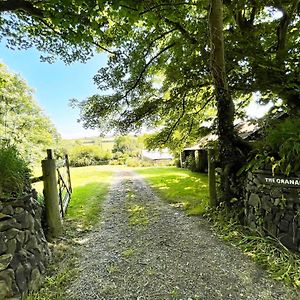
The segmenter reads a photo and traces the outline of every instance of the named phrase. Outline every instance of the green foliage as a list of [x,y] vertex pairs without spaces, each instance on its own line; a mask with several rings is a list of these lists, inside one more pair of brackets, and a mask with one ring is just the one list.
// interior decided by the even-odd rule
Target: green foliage
[[71,166],[77,167],[93,165],[107,164],[109,160],[112,156],[110,152],[106,151],[102,151],[102,150],[99,146],[95,145],[77,145],[71,149],[69,153],[70,163]]
[[269,124],[265,131],[265,135],[261,141],[257,143],[254,154],[255,156],[246,167],[248,169],[271,168],[273,173],[280,172],[287,175],[300,171],[300,122],[299,118],[288,118],[283,121],[274,121]]
[[206,217],[213,222],[218,234],[225,240],[241,249],[255,261],[256,261],[265,267],[268,273],[276,280],[282,281],[288,284],[296,287],[300,287],[300,259],[298,255],[290,251],[275,238],[268,236],[261,236],[259,232],[251,230],[241,225],[237,217],[240,213],[235,211],[226,209],[220,207],[215,210],[211,210],[206,213]]
[[18,151],[15,146],[10,145],[2,143],[0,146],[0,197],[17,197],[27,192],[30,192],[30,171],[28,167],[28,163],[23,159]]
[[[204,121],[213,121],[216,117],[216,110],[212,85],[210,65],[211,47],[207,29],[208,14],[207,2],[184,2],[175,0],[170,4],[161,5],[161,1],[131,1],[125,6],[116,1],[107,10],[109,25],[104,35],[118,53],[109,57],[107,66],[99,70],[94,79],[103,93],[89,97],[81,103],[76,103],[81,109],[81,118],[86,127],[100,127],[104,132],[115,128],[122,132],[139,128],[143,125],[161,128],[160,132],[151,138],[152,145],[167,146],[173,149],[179,148],[185,143],[193,141],[203,132],[199,125]],[[297,15],[298,1],[278,1],[271,3],[263,1],[224,1],[224,30],[226,57],[226,65],[230,90],[238,108],[237,113],[241,112],[254,92],[260,91],[262,101],[269,102],[280,98],[291,105],[299,106],[299,82],[297,62],[299,61],[299,41],[298,37],[299,19]]]
[[186,162],[186,168],[187,168],[193,172],[197,171],[197,167],[194,155],[193,153],[187,157]]
[[143,176],[162,198],[171,203],[173,206],[185,209],[189,215],[198,215],[204,213],[208,205],[208,188],[207,175],[205,174],[194,173],[188,170],[178,169],[175,167],[154,167],[150,168],[145,168],[137,169],[137,172]]
[[1,139],[15,145],[25,159],[29,161],[33,165],[40,161],[41,158],[45,156],[45,150],[56,146],[60,138],[55,128],[48,118],[44,114],[41,109],[37,104],[34,99],[32,90],[27,85],[19,76],[11,72],[2,64],[0,64],[0,79],[1,83],[0,88],[0,131]]
[[137,157],[139,156],[141,151],[144,147],[142,137],[128,136],[130,135],[126,136],[119,136],[115,138],[113,147],[112,152],[115,153],[114,157],[116,158],[120,158],[120,156],[123,156],[123,158],[132,157]]

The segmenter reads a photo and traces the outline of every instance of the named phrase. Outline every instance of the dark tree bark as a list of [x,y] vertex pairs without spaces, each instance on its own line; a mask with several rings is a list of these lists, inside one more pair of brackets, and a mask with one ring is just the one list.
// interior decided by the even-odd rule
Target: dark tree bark
[[225,69],[224,45],[223,26],[223,4],[222,0],[211,0],[210,3],[209,20],[211,51],[211,71],[215,88],[217,108],[219,144],[219,156],[222,170],[221,179],[221,201],[229,201],[231,198],[236,197],[236,172],[241,165],[242,156],[237,146],[238,139],[234,130],[234,119],[235,109],[228,86]]
[[29,15],[34,16],[41,18],[45,17],[44,16],[42,10],[34,6],[32,2],[24,0],[7,0],[5,1],[0,1],[0,12],[11,11],[21,11],[25,12]]

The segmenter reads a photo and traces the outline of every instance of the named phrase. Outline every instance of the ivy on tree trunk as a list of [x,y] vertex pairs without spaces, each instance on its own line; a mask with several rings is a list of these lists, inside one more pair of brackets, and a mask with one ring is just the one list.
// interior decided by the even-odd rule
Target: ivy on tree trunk
[[228,202],[231,198],[236,196],[236,187],[234,186],[236,183],[236,169],[240,166],[241,156],[236,144],[237,138],[234,129],[234,119],[235,109],[229,89],[226,77],[224,49],[223,22],[223,4],[222,0],[210,0],[209,21],[210,35],[211,57],[211,72],[214,84],[216,99],[218,122],[219,148],[219,157],[221,164],[222,171],[221,178],[221,200]]

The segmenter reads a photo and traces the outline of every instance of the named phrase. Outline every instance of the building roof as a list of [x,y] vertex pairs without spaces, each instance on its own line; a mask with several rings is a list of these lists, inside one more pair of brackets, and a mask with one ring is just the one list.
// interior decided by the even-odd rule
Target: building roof
[[[239,136],[243,139],[247,140],[251,139],[251,136],[257,132],[261,127],[256,123],[254,123],[250,121],[242,121],[235,125],[235,128],[238,132]],[[184,150],[191,150],[189,151],[205,149],[209,143],[213,142],[218,140],[218,136],[217,134],[209,133],[209,134],[205,136],[200,139],[198,144],[194,145],[193,146],[184,148]]]
[[170,153],[168,149],[164,149],[160,150],[152,150],[150,151],[146,150],[142,150],[141,154],[142,158],[144,158],[152,160],[169,160],[173,159],[173,155]]

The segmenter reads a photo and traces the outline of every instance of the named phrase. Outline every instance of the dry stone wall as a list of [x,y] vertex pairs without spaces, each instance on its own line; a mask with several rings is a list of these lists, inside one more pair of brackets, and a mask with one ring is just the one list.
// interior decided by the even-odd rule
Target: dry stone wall
[[23,299],[29,290],[36,290],[40,286],[45,268],[50,258],[50,253],[47,242],[45,238],[41,223],[41,218],[42,208],[32,196],[32,194],[19,199],[10,199],[8,200],[0,199],[0,300],[5,299]]
[[248,173],[246,189],[245,208],[245,223],[253,229],[257,229],[262,232],[279,238],[282,243],[289,248],[296,251],[300,251],[300,178],[294,177],[274,176],[269,172],[263,171],[259,171],[255,173]]

